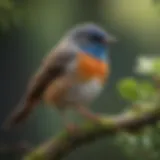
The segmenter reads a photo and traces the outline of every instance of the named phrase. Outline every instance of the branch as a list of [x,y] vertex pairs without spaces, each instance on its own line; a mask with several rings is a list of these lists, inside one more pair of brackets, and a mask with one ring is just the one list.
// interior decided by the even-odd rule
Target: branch
[[136,131],[147,125],[156,123],[160,118],[160,105],[158,102],[158,105],[154,107],[146,108],[145,111],[141,111],[140,113],[135,112],[135,110],[130,111],[116,116],[107,116],[103,118],[102,119],[101,124],[86,123],[80,127],[79,131],[74,133],[74,135],[71,135],[65,131],[64,131],[46,143],[42,144],[41,146],[34,150],[32,152],[25,156],[23,160],[60,160],[70,152],[72,151],[83,144],[90,143],[88,142],[93,141],[98,138],[102,138],[104,136],[109,135],[107,136],[112,136],[116,134],[120,131]]

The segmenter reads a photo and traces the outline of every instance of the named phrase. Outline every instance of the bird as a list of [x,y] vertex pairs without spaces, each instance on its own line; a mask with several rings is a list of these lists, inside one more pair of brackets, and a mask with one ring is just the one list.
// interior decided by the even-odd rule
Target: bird
[[68,130],[74,127],[74,123],[69,122],[66,113],[67,109],[72,109],[76,111],[85,118],[94,122],[99,122],[99,114],[93,113],[89,107],[94,100],[99,96],[103,89],[105,84],[108,80],[111,70],[110,63],[109,48],[111,44],[116,42],[117,40],[114,36],[110,34],[103,28],[100,25],[93,23],[88,22],[84,23],[78,24],[65,33],[56,46],[52,48],[50,52],[43,58],[37,72],[33,75],[29,81],[23,96],[18,104],[8,117],[6,119],[2,125],[6,128],[10,128],[19,124],[27,119],[32,112],[35,107],[42,101],[47,105],[50,105],[57,109],[62,117],[64,125]]

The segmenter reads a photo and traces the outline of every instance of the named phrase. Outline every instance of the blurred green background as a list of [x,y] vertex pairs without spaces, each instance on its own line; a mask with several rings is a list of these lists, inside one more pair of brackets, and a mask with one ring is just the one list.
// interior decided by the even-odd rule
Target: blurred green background
[[[74,26],[75,24],[89,21],[102,25],[106,30],[114,35],[118,38],[119,42],[111,48],[112,73],[109,82],[106,86],[104,91],[97,101],[93,105],[93,112],[108,113],[106,114],[117,113],[124,109],[125,103],[119,96],[115,88],[115,83],[124,76],[136,76],[133,70],[137,55],[147,55],[160,54],[160,0],[73,0],[0,0],[0,68],[1,72],[0,87],[0,105],[0,123],[10,113],[21,96],[30,77],[35,71],[45,54],[57,43],[67,30]],[[0,131],[0,144],[13,144],[25,139],[35,146],[49,138],[60,131],[62,129],[63,125],[60,117],[56,111],[48,107],[43,107],[43,104],[36,109],[25,124],[9,132]],[[129,158],[113,143],[113,139],[109,138],[103,138],[103,139],[77,149],[64,159],[69,160],[91,160],[103,160],[107,159],[120,160],[126,160]],[[0,159],[16,160],[20,159],[20,154],[16,153],[6,154],[0,152]],[[69,113],[71,117],[74,121],[81,121],[81,118]]]

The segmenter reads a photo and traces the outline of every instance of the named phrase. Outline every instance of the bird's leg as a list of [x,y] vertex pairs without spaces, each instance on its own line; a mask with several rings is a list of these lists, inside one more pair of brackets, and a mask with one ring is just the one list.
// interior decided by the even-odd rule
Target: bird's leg
[[77,111],[84,117],[92,121],[92,122],[99,123],[100,123],[100,119],[99,115],[92,113],[90,110],[83,106],[79,105],[77,106],[76,107]]
[[79,128],[78,127],[75,123],[69,122],[69,121],[66,114],[64,110],[62,111],[61,109],[60,115],[61,113],[62,120],[65,127],[67,131],[71,134],[73,134],[78,131]]

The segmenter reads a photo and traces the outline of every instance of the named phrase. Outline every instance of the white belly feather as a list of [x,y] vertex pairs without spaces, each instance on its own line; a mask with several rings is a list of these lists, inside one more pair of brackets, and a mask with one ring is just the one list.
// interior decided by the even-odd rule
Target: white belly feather
[[89,81],[84,83],[85,82],[81,83],[78,83],[73,85],[70,89],[66,95],[65,100],[70,103],[76,103],[84,105],[88,105],[90,103],[98,96],[102,89],[102,85],[100,81],[99,80],[95,78],[95,79]]

